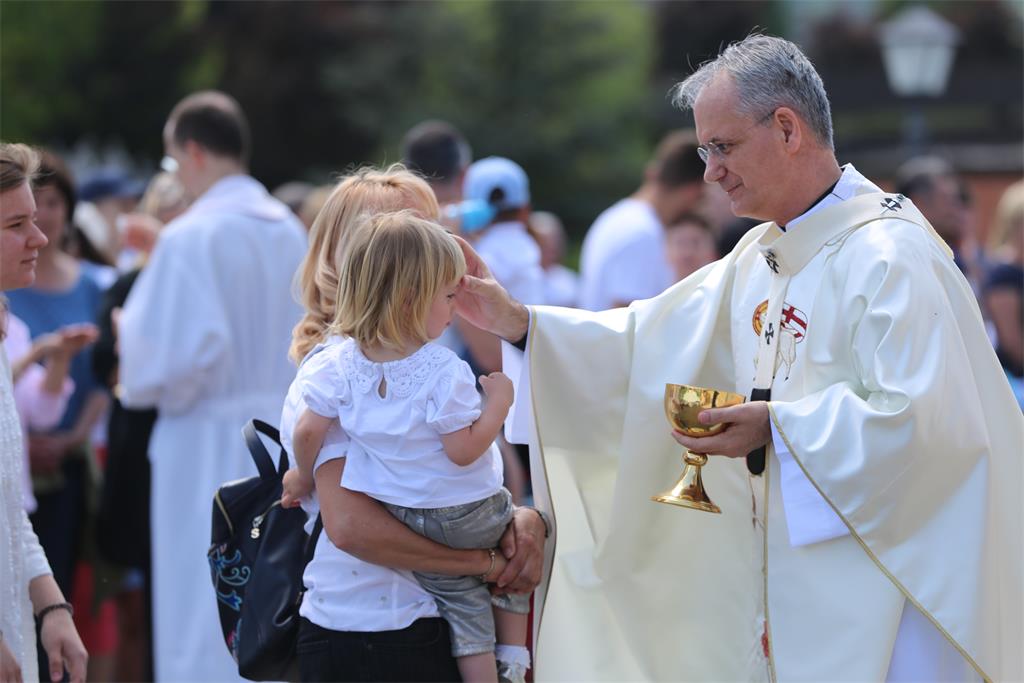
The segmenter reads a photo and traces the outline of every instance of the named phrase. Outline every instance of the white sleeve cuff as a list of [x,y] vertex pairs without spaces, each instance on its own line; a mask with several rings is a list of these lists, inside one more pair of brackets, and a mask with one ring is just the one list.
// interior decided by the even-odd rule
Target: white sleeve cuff
[[[527,344],[525,353],[502,339],[502,371],[513,381],[514,393],[514,401],[505,423],[505,438],[509,443],[520,444],[528,444],[533,430],[533,417],[529,365],[529,344]],[[532,328],[533,310],[528,307],[530,319],[528,330]]]
[[780,486],[791,546],[799,547],[840,537],[849,533],[849,529],[805,475],[790,453],[774,422],[770,420],[774,449],[780,465]]

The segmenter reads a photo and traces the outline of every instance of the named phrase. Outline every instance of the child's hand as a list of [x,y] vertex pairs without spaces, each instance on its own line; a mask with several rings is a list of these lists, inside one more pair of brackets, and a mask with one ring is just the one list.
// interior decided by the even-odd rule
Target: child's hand
[[494,372],[484,376],[480,376],[479,381],[483,389],[485,394],[489,400],[502,403],[508,408],[512,405],[514,397],[514,390],[512,381],[506,375],[501,372]]
[[306,476],[297,469],[293,468],[288,470],[285,474],[282,482],[283,486],[283,493],[280,505],[284,508],[291,508],[300,506],[300,500],[310,495],[314,489],[315,485],[311,475]]

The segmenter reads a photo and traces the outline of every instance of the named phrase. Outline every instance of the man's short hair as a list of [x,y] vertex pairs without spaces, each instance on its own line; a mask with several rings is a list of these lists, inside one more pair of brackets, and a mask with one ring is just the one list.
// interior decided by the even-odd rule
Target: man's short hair
[[169,116],[168,123],[171,127],[172,137],[176,145],[183,146],[188,141],[193,141],[211,153],[247,163],[250,155],[250,132],[248,122],[238,102],[227,94],[217,91],[201,91],[188,96],[176,105]]
[[787,107],[795,111],[807,124],[819,142],[830,149],[834,149],[832,121],[830,106],[822,80],[810,61],[797,45],[781,38],[754,34],[727,47],[718,57],[703,64],[691,75],[673,89],[673,102],[681,108],[691,109],[702,90],[720,73],[728,74],[737,89],[740,112],[755,120],[764,118],[780,107]]
[[941,179],[946,178],[957,179],[956,173],[952,165],[945,159],[935,156],[921,156],[912,158],[905,162],[897,169],[894,188],[896,192],[910,198],[930,194]]
[[691,130],[678,130],[670,133],[663,138],[656,149],[651,162],[655,180],[664,187],[676,188],[686,184],[704,182],[705,165],[700,159],[697,152],[698,142],[695,132]]
[[471,163],[471,149],[464,136],[451,124],[438,120],[429,120],[416,125],[406,134],[402,144],[402,159],[407,168],[422,175],[430,182],[447,182],[457,179],[458,175]]

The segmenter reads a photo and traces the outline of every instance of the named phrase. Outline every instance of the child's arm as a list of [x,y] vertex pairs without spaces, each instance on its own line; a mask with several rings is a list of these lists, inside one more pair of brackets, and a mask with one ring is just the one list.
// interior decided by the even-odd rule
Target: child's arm
[[297,421],[293,434],[293,449],[296,466],[286,474],[283,483],[282,507],[293,507],[298,505],[300,499],[310,494],[314,488],[313,468],[317,455],[323,446],[324,438],[336,418],[321,416],[306,407]]
[[455,432],[441,435],[441,440],[448,458],[457,465],[464,466],[470,465],[486,452],[499,433],[506,418],[513,401],[513,384],[507,376],[500,372],[495,372],[479,378],[488,400],[479,418],[471,425]]

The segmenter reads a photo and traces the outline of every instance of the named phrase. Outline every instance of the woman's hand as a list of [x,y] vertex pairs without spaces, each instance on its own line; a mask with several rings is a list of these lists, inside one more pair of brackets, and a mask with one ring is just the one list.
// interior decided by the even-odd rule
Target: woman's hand
[[22,673],[19,662],[16,659],[3,638],[0,638],[0,682],[5,683],[23,683]]
[[95,342],[99,336],[99,330],[96,325],[89,323],[79,323],[60,328],[56,333],[59,337],[59,348],[57,352],[70,358],[74,356],[85,347]]
[[[483,575],[483,580],[488,583],[495,583],[504,571],[509,561],[504,556],[500,550],[496,550],[492,568],[489,563],[489,569],[486,574]],[[489,556],[487,562],[490,563]]]
[[59,469],[66,455],[77,444],[71,432],[63,431],[44,435],[40,434],[30,435],[28,439],[30,466],[31,474],[44,475],[50,475]]
[[64,670],[67,669],[72,683],[84,683],[86,677],[88,654],[74,626],[70,613],[62,609],[57,609],[45,615],[42,622],[40,633],[40,642],[48,657],[50,680],[56,682],[62,679]]

